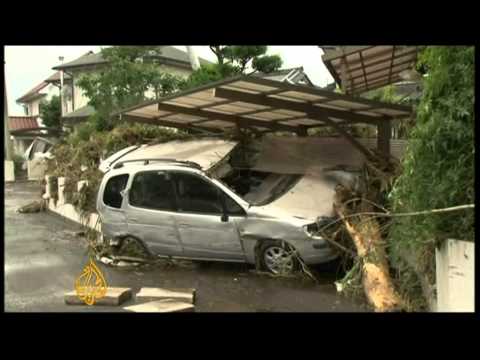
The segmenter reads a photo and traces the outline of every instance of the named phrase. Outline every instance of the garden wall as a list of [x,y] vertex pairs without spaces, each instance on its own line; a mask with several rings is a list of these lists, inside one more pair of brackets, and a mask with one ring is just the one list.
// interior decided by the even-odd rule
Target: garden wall
[[[46,181],[44,199],[48,201],[48,210],[58,214],[73,221],[84,225],[94,230],[101,231],[101,226],[98,214],[96,213],[92,213],[88,215],[84,215],[74,207],[74,205],[68,202],[71,198],[70,194],[65,194],[64,188],[65,184],[65,177],[61,177],[57,178],[57,186],[56,184],[57,197],[56,202],[52,192],[52,185],[55,187],[54,181],[55,177],[48,175],[44,177]],[[77,191],[81,191],[82,186],[89,184],[84,180],[77,182]]]

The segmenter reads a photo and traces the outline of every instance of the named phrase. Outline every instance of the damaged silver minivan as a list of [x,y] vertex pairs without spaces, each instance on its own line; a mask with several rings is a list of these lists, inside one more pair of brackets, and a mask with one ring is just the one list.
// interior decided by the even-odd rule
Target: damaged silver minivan
[[362,156],[339,137],[327,144],[306,138],[275,138],[271,137],[247,146],[231,141],[215,139],[204,139],[189,141],[175,141],[163,144],[126,148],[102,162],[100,168],[105,174],[99,189],[97,204],[104,236],[117,244],[127,239],[133,239],[143,245],[151,255],[199,260],[242,262],[256,264],[273,273],[289,273],[298,266],[298,257],[307,264],[320,264],[336,258],[337,252],[326,240],[316,234],[317,227],[332,220],[334,214],[332,205],[335,185],[339,183],[353,184],[356,175],[343,170],[328,169],[340,164],[356,165]]

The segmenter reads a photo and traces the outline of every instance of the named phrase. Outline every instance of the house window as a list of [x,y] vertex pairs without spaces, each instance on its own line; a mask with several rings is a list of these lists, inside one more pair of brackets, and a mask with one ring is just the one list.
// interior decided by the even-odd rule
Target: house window
[[23,106],[25,115],[28,116],[29,114],[29,107],[26,105]]

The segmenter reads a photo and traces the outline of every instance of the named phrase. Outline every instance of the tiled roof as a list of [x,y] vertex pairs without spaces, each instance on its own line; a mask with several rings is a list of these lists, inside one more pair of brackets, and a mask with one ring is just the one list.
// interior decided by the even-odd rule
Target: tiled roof
[[16,102],[21,103],[27,102],[27,101],[32,99],[38,96],[43,96],[46,94],[41,94],[37,93],[42,89],[44,88],[49,84],[44,81],[43,82],[39,84],[30,90],[25,94],[21,97],[16,100]]
[[95,113],[95,109],[91,106],[87,105],[86,106],[79,108],[72,112],[65,114],[62,118],[67,120],[68,119],[74,119],[85,118]]
[[[61,80],[60,75],[60,71],[58,71],[56,72],[44,81],[48,83],[60,81]],[[64,73],[64,80],[68,80],[72,77],[66,73]]]
[[15,131],[40,128],[37,120],[38,116],[10,116],[8,117],[9,123],[9,130],[11,131]]
[[[55,70],[66,69],[83,66],[88,66],[107,63],[107,60],[103,59],[101,53],[94,53],[91,51],[70,62],[54,67]],[[187,52],[180,50],[171,46],[160,46],[160,54],[157,58],[183,63],[186,65],[190,66],[189,56]],[[198,58],[201,64],[207,64],[211,62],[202,58]]]

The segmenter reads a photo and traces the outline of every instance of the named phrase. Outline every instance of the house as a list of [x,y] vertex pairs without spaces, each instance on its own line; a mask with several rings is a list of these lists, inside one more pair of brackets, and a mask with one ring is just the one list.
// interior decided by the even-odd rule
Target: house
[[[44,125],[40,116],[40,104],[44,101],[49,101],[55,95],[59,95],[59,89],[53,84],[46,79],[16,100],[17,103],[23,106],[25,116],[9,116],[9,127],[13,142],[14,150],[16,154],[23,155],[28,147],[29,147],[36,136],[47,136],[47,130]],[[50,77],[59,76],[59,71]]]
[[313,84],[304,71],[303,67],[297,67],[295,68],[283,69],[266,74],[261,72],[257,73],[254,73],[254,76],[258,76],[266,79],[284,82],[287,82],[293,84],[303,85],[310,86],[314,86]]
[[[108,65],[108,61],[102,57],[101,53],[88,52],[75,60],[56,66],[52,69],[59,71],[55,75],[48,79],[47,82],[61,87],[61,74],[63,71],[63,88],[61,92],[62,102],[62,120],[66,126],[74,127],[77,124],[84,121],[95,112],[95,109],[88,104],[89,100],[85,95],[83,91],[78,85],[78,81],[82,75],[99,71],[103,68]],[[187,52],[181,50],[171,46],[160,46],[158,53],[151,55],[159,64],[159,69],[165,72],[185,78],[189,76],[193,71],[191,63]],[[211,62],[204,59],[200,58],[200,64],[207,64]]]

